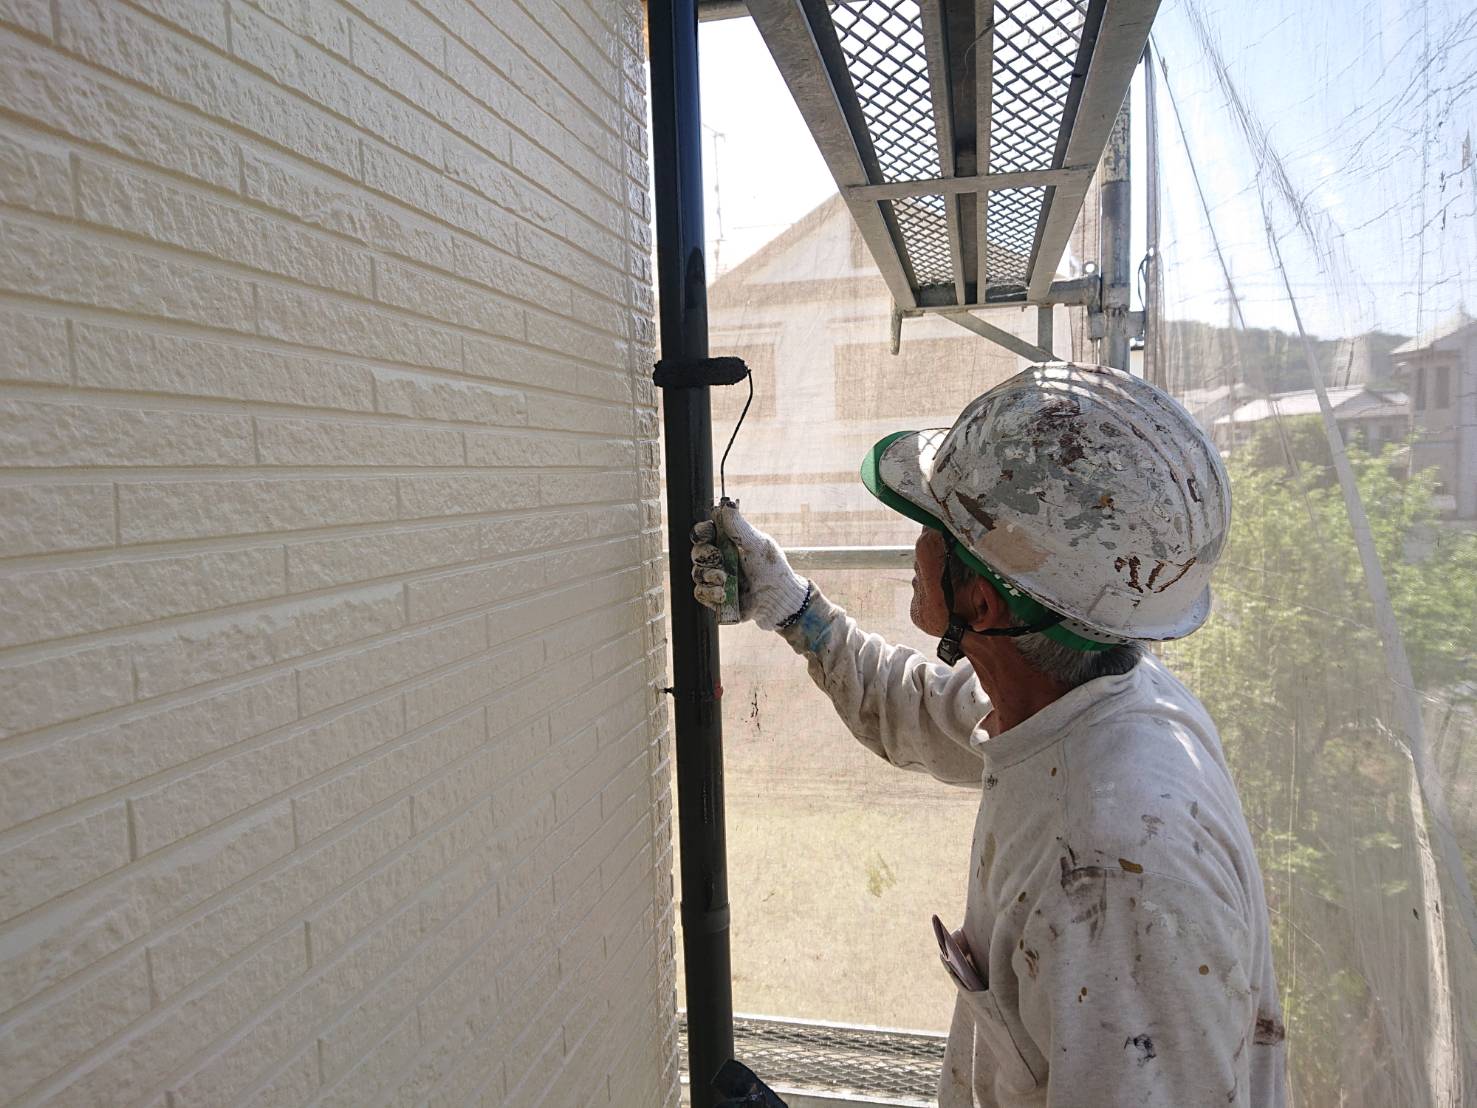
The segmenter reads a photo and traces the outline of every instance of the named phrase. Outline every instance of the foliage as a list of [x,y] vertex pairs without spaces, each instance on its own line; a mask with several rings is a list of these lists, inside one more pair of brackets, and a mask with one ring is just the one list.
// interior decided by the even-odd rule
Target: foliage
[[[1170,665],[1183,676],[1216,720],[1257,845],[1274,922],[1274,944],[1289,1029],[1295,1092],[1303,1103],[1378,1103],[1371,1090],[1344,1090],[1340,1080],[1348,1050],[1395,1052],[1380,1018],[1373,975],[1381,971],[1366,961],[1364,978],[1346,969],[1376,942],[1387,941],[1392,920],[1411,927],[1412,876],[1417,873],[1408,803],[1409,760],[1402,752],[1389,679],[1353,532],[1319,420],[1286,420],[1281,435],[1268,428],[1228,461],[1235,503],[1232,533],[1216,578],[1214,616],[1200,632],[1165,651]],[[1439,523],[1433,503],[1433,474],[1406,475],[1391,448],[1376,458],[1351,447],[1349,455],[1418,689],[1450,701],[1472,696],[1477,598],[1477,536]],[[1299,461],[1288,466],[1284,441]]]

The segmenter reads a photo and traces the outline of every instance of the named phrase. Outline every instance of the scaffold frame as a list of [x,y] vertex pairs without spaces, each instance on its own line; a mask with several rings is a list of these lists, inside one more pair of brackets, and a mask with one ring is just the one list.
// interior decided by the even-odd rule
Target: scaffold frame
[[1052,282],[1148,37],[1160,0],[749,0],[747,5],[897,305],[903,310],[948,308],[957,313],[1005,303],[1052,303]]

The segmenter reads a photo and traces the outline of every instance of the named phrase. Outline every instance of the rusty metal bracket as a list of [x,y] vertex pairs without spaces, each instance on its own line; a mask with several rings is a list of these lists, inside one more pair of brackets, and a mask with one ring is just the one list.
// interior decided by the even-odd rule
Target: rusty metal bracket
[[723,695],[723,689],[720,684],[710,690],[699,688],[679,689],[674,686],[664,686],[659,689],[660,693],[671,696],[675,699],[682,699],[702,704],[719,702]]

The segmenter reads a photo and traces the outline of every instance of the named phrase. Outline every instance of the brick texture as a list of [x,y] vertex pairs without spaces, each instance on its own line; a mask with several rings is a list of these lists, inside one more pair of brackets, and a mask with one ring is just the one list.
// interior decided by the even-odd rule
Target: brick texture
[[0,0],[0,893],[0,1100],[8,1104],[287,1105],[451,1104],[674,1106],[677,1101],[669,776],[654,399],[641,2],[422,0]]

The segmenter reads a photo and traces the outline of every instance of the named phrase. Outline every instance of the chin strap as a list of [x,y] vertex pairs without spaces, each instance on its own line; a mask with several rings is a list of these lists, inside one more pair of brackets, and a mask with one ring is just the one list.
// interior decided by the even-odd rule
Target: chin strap
[[1053,613],[1041,621],[1025,626],[986,629],[982,631],[969,627],[954,611],[955,594],[947,555],[941,581],[941,589],[949,615],[949,624],[936,649],[937,656],[949,666],[955,665],[964,655],[962,641],[966,633],[989,637],[1017,637],[1041,632],[1062,622],[1065,618],[1062,614]]

